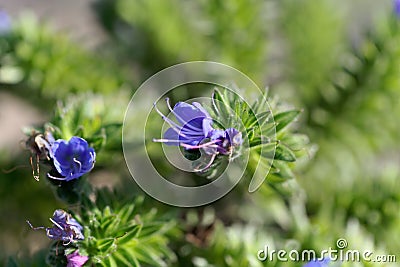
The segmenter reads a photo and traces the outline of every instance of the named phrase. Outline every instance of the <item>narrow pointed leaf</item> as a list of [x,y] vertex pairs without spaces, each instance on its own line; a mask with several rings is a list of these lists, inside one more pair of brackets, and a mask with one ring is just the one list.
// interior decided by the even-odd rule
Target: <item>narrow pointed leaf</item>
[[286,146],[281,143],[276,147],[275,153],[275,157],[273,157],[277,160],[281,160],[285,161],[292,162],[296,161],[296,157],[294,153]]
[[294,120],[300,113],[300,111],[298,110],[290,110],[292,111],[288,111],[280,113],[274,116],[274,120],[276,124],[276,132],[278,132],[284,128]]

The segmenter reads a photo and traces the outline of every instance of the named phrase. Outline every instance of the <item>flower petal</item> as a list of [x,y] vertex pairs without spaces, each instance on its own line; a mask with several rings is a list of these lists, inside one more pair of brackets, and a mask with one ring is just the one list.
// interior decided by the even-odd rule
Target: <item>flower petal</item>
[[80,255],[78,251],[79,250],[77,250],[72,253],[66,256],[68,262],[67,267],[80,267],[84,265],[87,261],[89,258],[88,256]]
[[192,103],[193,105],[183,102],[179,102],[174,106],[173,110],[176,115],[177,120],[183,125],[191,121],[196,118],[208,118],[210,117],[208,113],[203,109],[199,103],[195,102]]
[[209,118],[205,119],[204,119],[202,123],[203,133],[206,138],[208,136],[210,132],[214,130],[212,127],[213,122],[212,119],[207,119]]

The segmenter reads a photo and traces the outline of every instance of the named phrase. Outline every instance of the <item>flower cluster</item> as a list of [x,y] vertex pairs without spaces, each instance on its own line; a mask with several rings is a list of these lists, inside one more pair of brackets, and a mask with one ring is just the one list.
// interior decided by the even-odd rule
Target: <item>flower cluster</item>
[[[27,147],[31,150],[32,155],[31,162],[34,178],[39,181],[39,160],[51,165],[52,169],[47,175],[49,178],[64,181],[68,181],[79,178],[93,169],[95,162],[96,154],[93,148],[89,146],[88,142],[82,138],[74,136],[68,141],[61,139],[55,140],[49,129],[42,133],[33,130],[26,143]],[[72,243],[74,244],[80,240],[84,240],[83,229],[82,225],[68,213],[60,208],[54,211],[53,216],[49,219],[52,223],[52,227],[33,227],[29,221],[26,221],[32,229],[37,230],[41,229],[45,230],[47,237],[53,240],[61,241],[64,246],[68,246]],[[69,250],[69,253],[65,255],[67,260],[67,267],[78,267],[82,266],[89,260],[89,256],[80,255],[78,248],[74,251]],[[36,171],[34,168],[32,161],[34,155],[36,159]]]
[[234,128],[229,128],[225,130],[212,128],[213,121],[208,112],[204,109],[200,103],[194,102],[191,104],[179,102],[172,108],[167,97],[166,101],[169,109],[176,119],[178,123],[173,121],[160,112],[154,103],[155,109],[170,126],[166,131],[162,139],[153,139],[154,142],[161,142],[170,145],[181,146],[188,150],[199,149],[203,149],[207,154],[212,156],[211,160],[203,170],[208,168],[210,166],[217,155],[232,155],[233,149],[241,145],[243,140],[241,132]]
[[49,238],[54,240],[63,241],[63,244],[66,245],[70,244],[71,242],[75,242],[79,240],[83,240],[84,236],[82,232],[83,228],[70,214],[61,209],[57,209],[53,214],[52,218],[49,219],[53,223],[53,227],[33,227],[28,220],[27,222],[33,230],[45,229],[46,234]]

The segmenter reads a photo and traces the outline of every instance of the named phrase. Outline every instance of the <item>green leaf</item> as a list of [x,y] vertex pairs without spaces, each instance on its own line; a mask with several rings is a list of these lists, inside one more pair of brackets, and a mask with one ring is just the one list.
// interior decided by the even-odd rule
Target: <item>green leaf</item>
[[142,261],[151,265],[152,266],[166,266],[165,262],[162,261],[161,258],[158,257],[157,254],[150,250],[150,247],[147,247],[147,249],[142,247],[139,247],[135,248],[135,254],[139,261]]
[[132,205],[128,205],[124,206],[118,214],[118,215],[122,222],[127,222],[133,218],[133,214],[134,208],[135,206],[131,204]]
[[262,138],[255,138],[251,141],[250,146],[251,150],[256,152],[260,154],[262,151],[262,154],[267,155],[267,154],[269,155],[272,151],[272,154],[276,146],[276,142],[272,142],[265,140],[260,139]]
[[137,260],[136,262],[133,260],[126,257],[124,256],[130,254],[121,253],[117,251],[118,252],[113,253],[113,258],[115,258],[117,260],[118,266],[125,266],[134,267],[139,266],[141,265],[137,264]]
[[135,254],[135,250],[134,249],[126,248],[125,250],[125,248],[121,250],[120,254],[124,256],[123,257],[127,258],[133,265],[134,266],[141,266],[139,261]]
[[96,246],[98,249],[104,253],[106,253],[109,249],[115,245],[115,238],[108,238],[106,239],[98,240]]
[[276,160],[280,160],[292,162],[296,161],[296,157],[292,150],[286,146],[281,143],[279,143],[276,148],[274,157]]
[[142,225],[140,224],[135,225],[131,226],[125,230],[126,234],[117,240],[119,244],[124,244],[131,241],[139,236],[140,232],[142,228]]
[[108,257],[103,260],[101,260],[101,264],[104,266],[111,267],[117,267],[119,266],[115,260],[112,256],[112,255]]
[[301,134],[292,134],[288,135],[285,135],[280,141],[287,146],[292,150],[297,151],[305,148],[307,144],[309,144],[310,141],[307,135]]
[[262,125],[267,122],[268,122],[270,117],[272,116],[271,111],[267,111],[260,113],[256,115],[257,118],[257,122],[261,125]]
[[285,180],[294,178],[295,177],[291,169],[287,163],[283,161],[281,161],[275,160],[273,163],[273,174]]
[[219,91],[220,90],[215,89],[212,98],[212,104],[213,109],[218,117],[223,116],[229,115],[231,113],[230,110],[230,106],[226,99],[221,94]]
[[277,114],[274,116],[274,120],[276,124],[276,132],[278,132],[284,128],[294,120],[300,113],[300,111],[298,110],[290,110],[292,111],[288,111]]
[[275,138],[276,128],[276,124],[271,122],[272,123],[267,123],[263,124],[261,130],[260,130],[263,136],[266,136],[270,138]]

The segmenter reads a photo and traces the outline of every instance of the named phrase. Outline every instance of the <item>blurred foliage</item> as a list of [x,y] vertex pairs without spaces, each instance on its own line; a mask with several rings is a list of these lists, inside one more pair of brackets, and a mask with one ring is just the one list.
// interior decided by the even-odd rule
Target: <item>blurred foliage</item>
[[117,41],[117,45],[123,52],[123,59],[128,58],[135,61],[142,68],[146,68],[150,75],[168,66],[186,61],[203,60],[217,61],[234,67],[247,74],[256,81],[260,82],[263,77],[264,65],[266,57],[266,43],[268,31],[268,22],[264,14],[269,11],[267,2],[255,0],[237,0],[228,2],[220,0],[210,2],[205,0],[197,1],[183,1],[179,0],[167,1],[157,0],[153,1],[105,0],[96,1],[95,6],[101,22]]
[[[244,1],[152,1],[102,0],[96,2],[94,10],[110,38],[103,47],[108,53],[92,53],[71,42],[62,34],[56,33],[29,16],[23,17],[8,34],[0,37],[0,88],[30,100],[36,107],[55,111],[50,121],[56,138],[67,138],[73,135],[84,136],[98,151],[99,170],[90,174],[95,177],[103,170],[109,170],[107,180],[120,179],[117,186],[129,199],[90,186],[81,188],[81,205],[70,207],[84,226],[87,238],[78,246],[92,256],[91,264],[146,266],[303,266],[301,262],[258,261],[256,253],[267,245],[272,249],[314,249],[318,252],[329,247],[335,248],[337,239],[346,238],[349,249],[370,250],[376,254],[394,254],[400,260],[400,216],[399,169],[400,155],[398,119],[400,115],[400,20],[388,11],[373,23],[361,25],[357,32],[363,37],[353,43],[347,36],[353,14],[344,14],[349,4],[345,1],[322,0]],[[259,101],[250,107],[221,91],[214,95],[222,104],[226,103],[235,113],[229,118],[242,118],[254,157],[264,156],[273,166],[266,182],[253,194],[244,194],[245,190],[234,190],[222,200],[200,209],[175,209],[142,197],[144,193],[124,180],[127,175],[122,160],[113,160],[115,155],[121,155],[120,132],[124,109],[129,99],[127,89],[134,89],[135,83],[167,66],[190,60],[212,60],[228,64],[244,72],[259,84],[271,76],[274,84],[267,95],[269,107]],[[54,208],[63,205],[31,177],[29,168],[0,175],[1,201],[9,204],[0,210],[9,220],[0,222],[2,244],[9,244],[9,249],[0,252],[1,259],[11,266],[43,266],[47,249],[31,254],[31,246],[38,238],[22,230],[18,242],[11,237],[25,228],[25,220],[45,221]],[[16,158],[0,158],[5,170],[28,162],[29,155],[23,154]],[[255,116],[267,133],[271,126],[277,131],[274,140],[264,138],[258,129],[252,127]],[[271,153],[260,155],[255,147],[272,145],[277,149],[272,160]],[[341,266],[384,266],[366,262],[349,262]],[[387,5],[390,1],[382,1],[373,6]],[[134,67],[135,72],[127,76],[127,69]],[[18,256],[9,258],[9,254],[18,251]],[[56,196],[60,196],[60,190],[55,189]],[[385,266],[397,266],[388,262]]]
[[71,96],[62,101],[58,102],[54,117],[52,118],[50,127],[53,128],[53,134],[56,139],[63,139],[68,140],[73,136],[79,136],[87,140],[97,153],[101,151],[105,153],[99,153],[96,161],[102,165],[108,163],[109,164],[111,160],[110,156],[114,154],[113,159],[117,155],[121,156],[121,131],[124,113],[130,96],[124,91],[113,94],[113,98],[108,98],[102,95],[90,93]]
[[281,30],[281,34],[287,46],[287,64],[285,69],[287,77],[290,81],[293,93],[301,99],[301,105],[307,105],[315,101],[317,90],[325,81],[330,78],[330,74],[335,66],[337,58],[343,50],[343,45],[341,42],[344,36],[344,21],[341,12],[342,7],[336,1],[283,0],[281,3],[282,14],[278,22]]
[[3,88],[9,88],[23,96],[30,95],[37,102],[41,100],[47,104],[42,107],[47,107],[51,100],[62,99],[71,93],[84,92],[98,92],[106,94],[110,94],[119,90],[126,84],[132,84],[134,77],[129,77],[125,68],[116,69],[117,63],[110,58],[101,58],[89,53],[79,46],[71,42],[65,34],[54,34],[50,27],[42,24],[31,14],[27,14],[19,20],[14,22],[13,31],[1,39],[0,62],[2,69],[0,81]]

